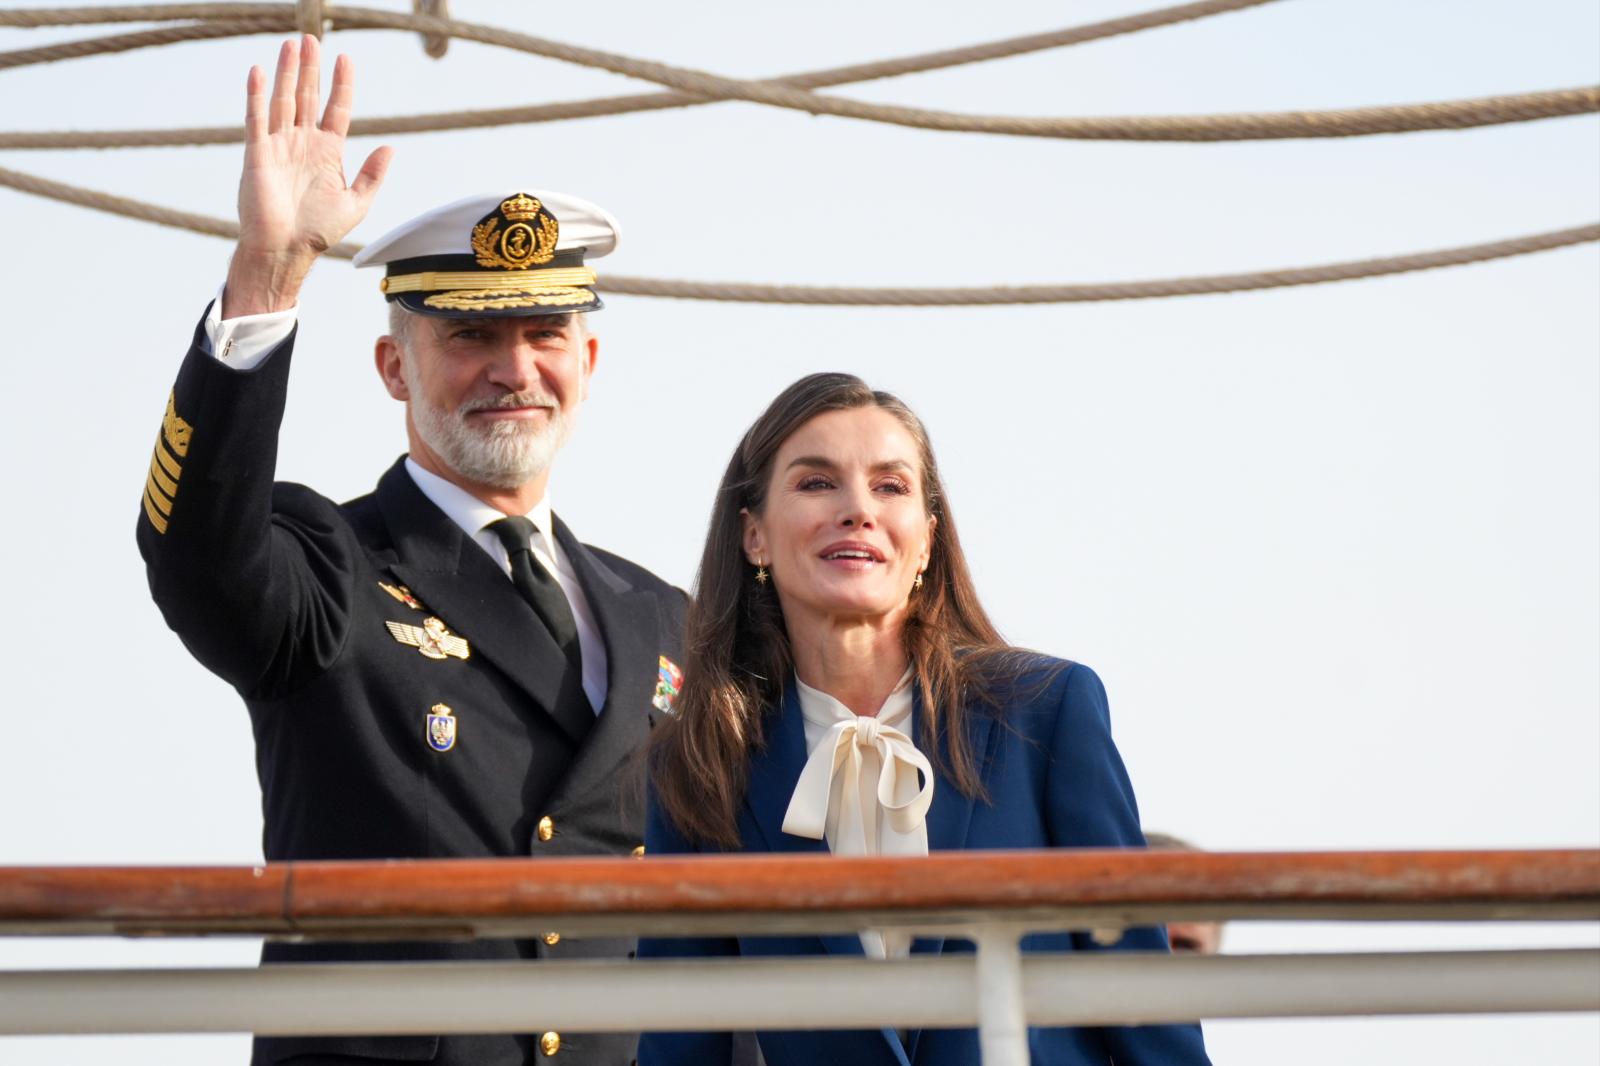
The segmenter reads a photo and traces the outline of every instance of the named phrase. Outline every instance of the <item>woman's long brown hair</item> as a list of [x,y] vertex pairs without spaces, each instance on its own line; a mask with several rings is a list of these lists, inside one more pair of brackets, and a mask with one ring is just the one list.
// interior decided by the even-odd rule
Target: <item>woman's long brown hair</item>
[[[937,519],[923,586],[912,594],[903,636],[922,699],[917,725],[919,745],[964,795],[984,794],[964,722],[972,704],[988,702],[983,667],[1009,652],[978,599],[925,428],[913,412],[893,394],[873,390],[852,374],[822,373],[804,377],[784,390],[748,430],[731,458],[716,497],[687,622],[684,684],[672,717],[654,732],[648,758],[655,798],[671,822],[691,841],[727,847],[738,846],[737,813],[745,795],[751,753],[763,747],[767,722],[777,714],[794,663],[778,600],[772,586],[757,584],[742,547],[742,509],[761,514],[777,452],[793,433],[817,415],[836,410],[875,407],[897,417],[915,442],[920,460],[925,509]],[[944,737],[948,760],[941,757],[939,739]]]

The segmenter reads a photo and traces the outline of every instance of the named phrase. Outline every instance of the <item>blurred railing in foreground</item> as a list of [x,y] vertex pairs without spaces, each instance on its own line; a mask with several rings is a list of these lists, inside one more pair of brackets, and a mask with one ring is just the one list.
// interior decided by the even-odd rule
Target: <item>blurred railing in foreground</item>
[[287,863],[253,867],[0,867],[0,936],[261,936],[289,939],[427,939],[618,935],[837,933],[892,927],[973,940],[976,953],[878,961],[843,956],[689,961],[550,960],[528,963],[289,965],[240,970],[0,971],[0,1034],[252,1031],[261,1034],[541,1032],[559,1049],[559,1031],[978,1026],[986,1066],[1026,1065],[1025,1025],[1132,1024],[1202,1018],[1600,1010],[1600,949],[1184,957],[1132,953],[1020,954],[1017,941],[1025,931],[1075,929],[1113,940],[1119,928],[1182,920],[1600,921],[1600,850],[1237,854],[1119,851],[943,852],[924,859],[837,859],[826,855]]

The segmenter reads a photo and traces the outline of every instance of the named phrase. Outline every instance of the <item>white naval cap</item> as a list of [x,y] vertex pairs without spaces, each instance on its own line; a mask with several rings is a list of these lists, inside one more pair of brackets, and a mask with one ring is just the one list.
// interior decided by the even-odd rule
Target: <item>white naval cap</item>
[[386,273],[379,286],[389,299],[416,313],[466,317],[553,314],[597,310],[603,306],[593,289],[595,275],[583,260],[608,254],[616,246],[619,225],[611,215],[593,203],[559,192],[527,190],[469,197],[422,214],[367,245],[353,260],[356,267],[384,265]]

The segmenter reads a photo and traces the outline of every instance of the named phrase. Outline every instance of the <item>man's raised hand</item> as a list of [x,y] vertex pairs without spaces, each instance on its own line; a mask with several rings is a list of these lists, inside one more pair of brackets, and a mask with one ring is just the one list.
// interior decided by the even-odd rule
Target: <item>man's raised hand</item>
[[364,217],[388,167],[393,150],[384,145],[371,153],[348,186],[344,178],[343,155],[353,96],[353,65],[347,56],[339,56],[334,66],[333,83],[320,123],[316,120],[320,94],[320,50],[316,38],[308,34],[299,41],[286,41],[280,50],[270,98],[261,69],[253,66],[247,80],[244,163],[238,197],[240,235],[224,294],[223,318],[287,309],[295,304],[299,289],[317,256],[344,238]]

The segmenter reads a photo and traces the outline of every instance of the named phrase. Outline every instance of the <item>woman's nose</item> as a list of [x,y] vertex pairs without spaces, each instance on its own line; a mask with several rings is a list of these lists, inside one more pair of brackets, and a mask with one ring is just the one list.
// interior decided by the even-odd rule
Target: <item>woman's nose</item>
[[871,498],[869,493],[851,493],[845,501],[838,521],[840,526],[848,528],[872,528],[875,524],[871,509]]

